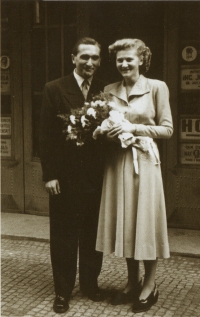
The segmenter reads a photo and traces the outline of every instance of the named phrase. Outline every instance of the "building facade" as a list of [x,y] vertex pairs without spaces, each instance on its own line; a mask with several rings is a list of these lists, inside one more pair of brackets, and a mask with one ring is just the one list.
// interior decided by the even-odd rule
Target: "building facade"
[[159,144],[161,155],[163,179],[165,191],[167,210],[168,226],[192,229],[200,229],[200,2],[187,2],[122,1],[98,1],[2,1],[2,37],[1,70],[1,147],[2,211],[43,215],[48,215],[48,197],[44,188],[39,157],[38,138],[38,126],[44,83],[70,73],[74,69],[71,60],[71,49],[79,37],[84,36],[94,37],[102,46],[102,63],[98,73],[99,77],[111,83],[119,79],[114,62],[109,60],[108,46],[117,39],[129,37],[142,39],[152,50],[152,63],[147,77],[163,80],[167,83],[170,91],[170,101],[174,124],[174,134],[171,139],[163,141]]

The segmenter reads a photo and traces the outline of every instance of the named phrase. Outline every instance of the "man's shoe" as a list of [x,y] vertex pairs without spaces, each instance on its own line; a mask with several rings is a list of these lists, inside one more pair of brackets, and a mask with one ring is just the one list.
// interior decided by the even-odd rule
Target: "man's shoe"
[[53,308],[54,312],[58,313],[62,313],[66,312],[69,308],[68,300],[63,297],[59,295],[57,295],[54,301]]
[[153,291],[150,294],[145,300],[140,300],[138,297],[138,300],[134,303],[132,308],[132,312],[137,313],[144,312],[148,310],[157,302],[159,293],[155,284]]
[[97,289],[96,289],[93,291],[88,292],[88,298],[93,301],[95,302],[99,302],[104,300],[104,296],[102,292],[98,287]]
[[120,305],[130,303],[132,302],[133,303],[139,295],[142,289],[143,280],[140,280],[136,286],[136,287],[132,289],[126,293],[122,292],[124,291],[118,293],[113,297],[111,301],[111,305],[115,305],[113,306]]

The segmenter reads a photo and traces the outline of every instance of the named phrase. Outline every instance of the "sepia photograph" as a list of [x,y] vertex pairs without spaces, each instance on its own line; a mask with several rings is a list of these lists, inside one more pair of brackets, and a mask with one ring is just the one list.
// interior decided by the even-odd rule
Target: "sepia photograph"
[[1,83],[1,306],[0,316],[5,317],[132,317],[200,317],[200,1],[156,1],[141,1],[11,0],[1,0],[1,50],[0,61]]

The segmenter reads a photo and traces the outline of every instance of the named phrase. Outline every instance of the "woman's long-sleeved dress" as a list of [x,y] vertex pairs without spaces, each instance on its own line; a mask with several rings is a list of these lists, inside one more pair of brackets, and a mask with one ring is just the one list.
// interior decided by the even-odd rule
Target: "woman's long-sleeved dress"
[[[104,176],[97,237],[96,249],[107,254],[115,252],[115,256],[133,258],[137,260],[153,260],[158,257],[165,258],[169,258],[169,250],[165,202],[160,164],[156,159],[159,155],[156,143],[154,141],[154,154],[137,149],[137,158],[139,170],[138,175],[134,167],[132,147],[124,149],[119,145],[111,144],[108,150]],[[132,89],[128,99],[123,81],[112,84],[105,87],[105,92],[109,94],[110,98],[115,104],[116,109],[125,113],[125,118],[136,125],[136,129],[135,136],[145,136],[153,139],[164,138],[170,138],[173,132],[173,127],[170,107],[169,102],[169,94],[167,86],[163,81],[148,79],[141,75]]]

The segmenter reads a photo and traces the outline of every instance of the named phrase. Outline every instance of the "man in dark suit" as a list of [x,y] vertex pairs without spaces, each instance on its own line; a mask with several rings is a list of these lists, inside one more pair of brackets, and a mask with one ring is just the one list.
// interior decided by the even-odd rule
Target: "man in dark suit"
[[106,83],[93,76],[100,64],[100,45],[92,38],[82,38],[76,44],[72,53],[72,62],[76,67],[70,75],[50,82],[45,85],[43,97],[43,104],[41,114],[40,137],[40,154],[45,186],[50,196],[50,247],[54,284],[56,296],[53,307],[55,313],[63,313],[69,309],[68,302],[75,283],[77,262],[77,250],[79,246],[79,279],[81,291],[93,301],[102,301],[102,295],[97,282],[102,264],[102,253],[95,251],[96,238],[103,172],[103,145],[91,139],[89,143],[79,147],[71,141],[66,141],[64,134],[62,133],[63,125],[58,115],[65,113],[70,113],[71,109],[83,106],[85,100],[90,100],[93,95],[97,95],[102,91]]

